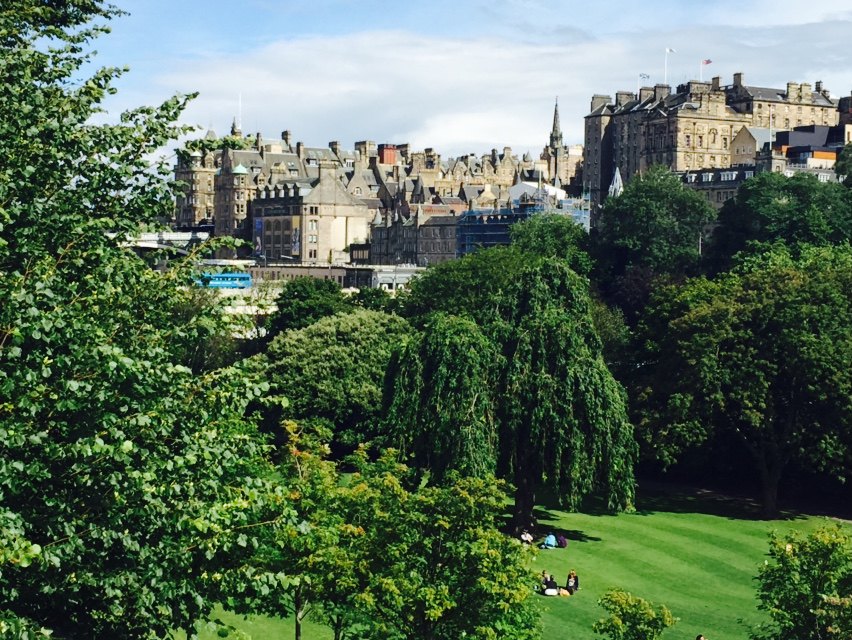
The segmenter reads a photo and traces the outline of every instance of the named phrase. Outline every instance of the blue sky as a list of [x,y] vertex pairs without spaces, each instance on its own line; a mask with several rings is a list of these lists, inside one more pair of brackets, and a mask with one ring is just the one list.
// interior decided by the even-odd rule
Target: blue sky
[[[667,81],[671,84],[717,75],[728,85],[734,72],[744,72],[747,85],[786,87],[786,81],[811,82],[822,80],[835,97],[852,93],[852,4],[847,0],[822,0],[810,4],[799,0],[661,0],[596,2],[567,0],[360,0],[206,0],[112,0],[130,14],[112,22],[112,33],[96,42],[99,64],[131,67],[118,84],[119,92],[107,105],[111,112],[160,101],[177,92],[200,92],[186,113],[185,122],[224,133],[242,106],[242,131],[276,138],[285,128],[308,146],[324,146],[334,139],[350,149],[356,140],[411,144],[414,149],[436,148],[444,157],[511,147],[513,152],[538,154],[547,141],[557,95],[565,143],[581,143],[583,122],[592,94],[636,89],[640,72],[650,75],[650,83]],[[665,77],[665,47],[673,48]],[[701,69],[701,59],[714,61]]]

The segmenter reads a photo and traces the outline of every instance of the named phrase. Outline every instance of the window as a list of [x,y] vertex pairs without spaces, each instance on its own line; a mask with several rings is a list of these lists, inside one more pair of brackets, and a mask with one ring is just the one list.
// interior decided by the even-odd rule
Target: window
[[698,139],[697,146],[699,147],[703,147],[703,135],[698,135]]
[[309,220],[309,224],[308,227],[310,231],[317,231],[317,226],[318,224],[316,220]]

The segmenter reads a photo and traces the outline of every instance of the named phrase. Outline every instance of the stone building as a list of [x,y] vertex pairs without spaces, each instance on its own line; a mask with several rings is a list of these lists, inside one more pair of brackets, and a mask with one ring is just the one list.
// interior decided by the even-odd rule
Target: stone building
[[655,165],[663,165],[676,172],[699,171],[705,169],[724,169],[732,166],[731,143],[742,128],[748,126],[768,128],[794,127],[797,123],[835,125],[838,118],[837,105],[819,81],[813,90],[809,83],[788,83],[785,90],[744,85],[742,73],[736,73],[730,86],[721,86],[718,76],[710,82],[692,81],[678,86],[673,94],[668,84],[640,88],[638,95],[628,91],[617,92],[614,102],[610,96],[593,95],[590,112],[585,119],[585,156],[583,168],[584,187],[590,193],[593,215],[603,201],[617,168],[625,181]]
[[320,158],[316,165],[316,177],[287,177],[264,184],[258,191],[252,203],[254,250],[268,261],[289,260],[306,264],[334,264],[349,261],[348,251],[350,244],[365,242],[369,236],[369,211],[366,205],[347,191],[338,177],[336,164],[330,158]]

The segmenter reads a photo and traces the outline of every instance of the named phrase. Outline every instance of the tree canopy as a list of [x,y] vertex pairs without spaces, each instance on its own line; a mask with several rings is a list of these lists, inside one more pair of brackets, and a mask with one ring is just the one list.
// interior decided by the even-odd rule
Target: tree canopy
[[407,321],[395,315],[361,309],[322,318],[302,329],[287,331],[273,340],[262,360],[265,378],[270,382],[269,395],[285,397],[288,401],[282,417],[298,420],[324,420],[333,428],[337,439],[356,444],[370,438],[373,432],[373,421],[380,415],[385,372],[393,350],[412,330]]
[[707,442],[715,434],[728,434],[750,454],[762,484],[765,510],[770,514],[776,511],[778,483],[785,468],[793,460],[841,478],[847,478],[852,440],[852,374],[848,366],[852,354],[852,252],[848,247],[802,247],[797,258],[782,246],[746,259],[735,269],[711,282],[702,278],[659,292],[649,309],[638,337],[644,348],[633,397],[637,400],[639,430],[663,461],[672,461],[686,448]]
[[511,246],[482,249],[457,259],[432,266],[412,281],[407,294],[403,299],[401,313],[419,327],[431,313],[439,312],[471,318],[479,324],[484,325],[500,314],[502,297],[524,267],[538,259]]
[[325,317],[351,310],[353,306],[338,284],[331,280],[309,277],[300,277],[286,281],[276,301],[276,309],[267,322],[267,335],[270,340],[283,331],[304,328]]
[[852,192],[837,183],[821,182],[814,176],[802,173],[787,177],[779,173],[764,172],[755,176],[742,184],[735,198],[727,202],[721,211],[709,251],[709,258],[715,271],[728,269],[734,256],[741,251],[761,251],[764,245],[779,242],[791,248],[806,244],[825,245],[849,242],[852,237]]
[[496,470],[497,447],[495,406],[499,372],[497,348],[472,320],[438,313],[433,315],[423,332],[411,338],[397,350],[388,369],[386,398],[391,404],[385,411],[384,421],[397,446],[413,454],[415,464],[429,469],[433,477],[441,481],[450,469],[476,477],[492,476]]
[[523,252],[546,258],[558,258],[563,260],[578,274],[587,276],[591,273],[592,261],[589,252],[589,236],[583,227],[567,215],[542,213],[534,215],[524,221],[514,224],[509,228],[512,245]]
[[597,262],[596,282],[605,298],[619,306],[632,321],[641,310],[650,294],[653,280],[662,275],[681,277],[698,273],[703,241],[707,226],[715,220],[717,214],[700,194],[682,184],[679,179],[665,168],[657,166],[630,180],[621,195],[607,200],[604,205],[596,232],[592,237],[593,253]]
[[[482,304],[496,315],[483,314],[483,324],[444,316],[427,323],[422,340],[402,350],[396,370],[398,377],[388,388],[390,416],[402,444],[414,451],[417,461],[428,463],[441,476],[449,467],[483,474],[496,456],[498,474],[515,484],[515,527],[531,527],[535,493],[546,481],[563,504],[575,509],[589,492],[602,491],[612,509],[629,508],[633,501],[633,463],[635,444],[626,413],[626,396],[607,368],[591,315],[588,282],[574,273],[562,260],[537,258],[517,274],[498,299]],[[454,397],[443,390],[458,389]]]
[[171,213],[172,201],[165,162],[151,164],[151,154],[184,131],[172,124],[187,100],[177,96],[157,108],[141,108],[124,114],[118,124],[93,125],[92,120],[119,71],[105,68],[82,76],[90,57],[84,52],[99,31],[91,21],[112,17],[114,10],[97,0],[50,3],[22,0],[0,7],[0,300],[0,490],[0,620],[10,628],[44,629],[61,638],[162,638],[207,616],[216,600],[216,587],[208,577],[237,560],[260,529],[259,522],[283,522],[290,516],[281,492],[259,478],[266,474],[265,447],[245,412],[247,400],[258,395],[264,385],[239,372],[227,370],[193,374],[193,346],[229,332],[215,306],[193,304],[189,271],[154,272],[120,244],[123,237]]
[[852,540],[847,530],[835,524],[822,527],[807,535],[794,532],[787,536],[771,535],[767,561],[760,569],[758,575],[758,608],[768,613],[772,622],[752,631],[751,636],[754,640],[782,640],[793,637],[799,640],[822,640],[847,638],[852,636]]

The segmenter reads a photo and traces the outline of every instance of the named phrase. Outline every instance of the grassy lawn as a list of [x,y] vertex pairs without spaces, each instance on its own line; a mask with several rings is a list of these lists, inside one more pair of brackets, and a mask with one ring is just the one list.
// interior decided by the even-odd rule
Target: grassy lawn
[[[663,638],[690,639],[703,632],[709,640],[742,640],[748,636],[748,627],[764,619],[756,608],[754,576],[763,560],[769,531],[812,530],[826,520],[789,514],[783,519],[770,521],[758,519],[756,507],[707,493],[681,493],[656,491],[639,500],[639,510],[634,514],[568,513],[547,507],[537,512],[541,534],[562,532],[570,540],[567,549],[541,550],[532,566],[538,574],[543,569],[555,574],[561,586],[571,568],[577,570],[582,588],[575,596],[556,598],[536,597],[543,609],[544,639],[567,638],[574,640],[601,638],[592,632],[592,624],[604,614],[595,602],[606,589],[615,585],[656,603],[665,603],[680,620]],[[223,614],[223,618],[256,640],[293,637],[292,622],[260,618],[247,621]],[[331,637],[326,628],[309,626],[302,631],[304,640],[326,640]],[[201,639],[206,640],[217,637],[211,632]]]

